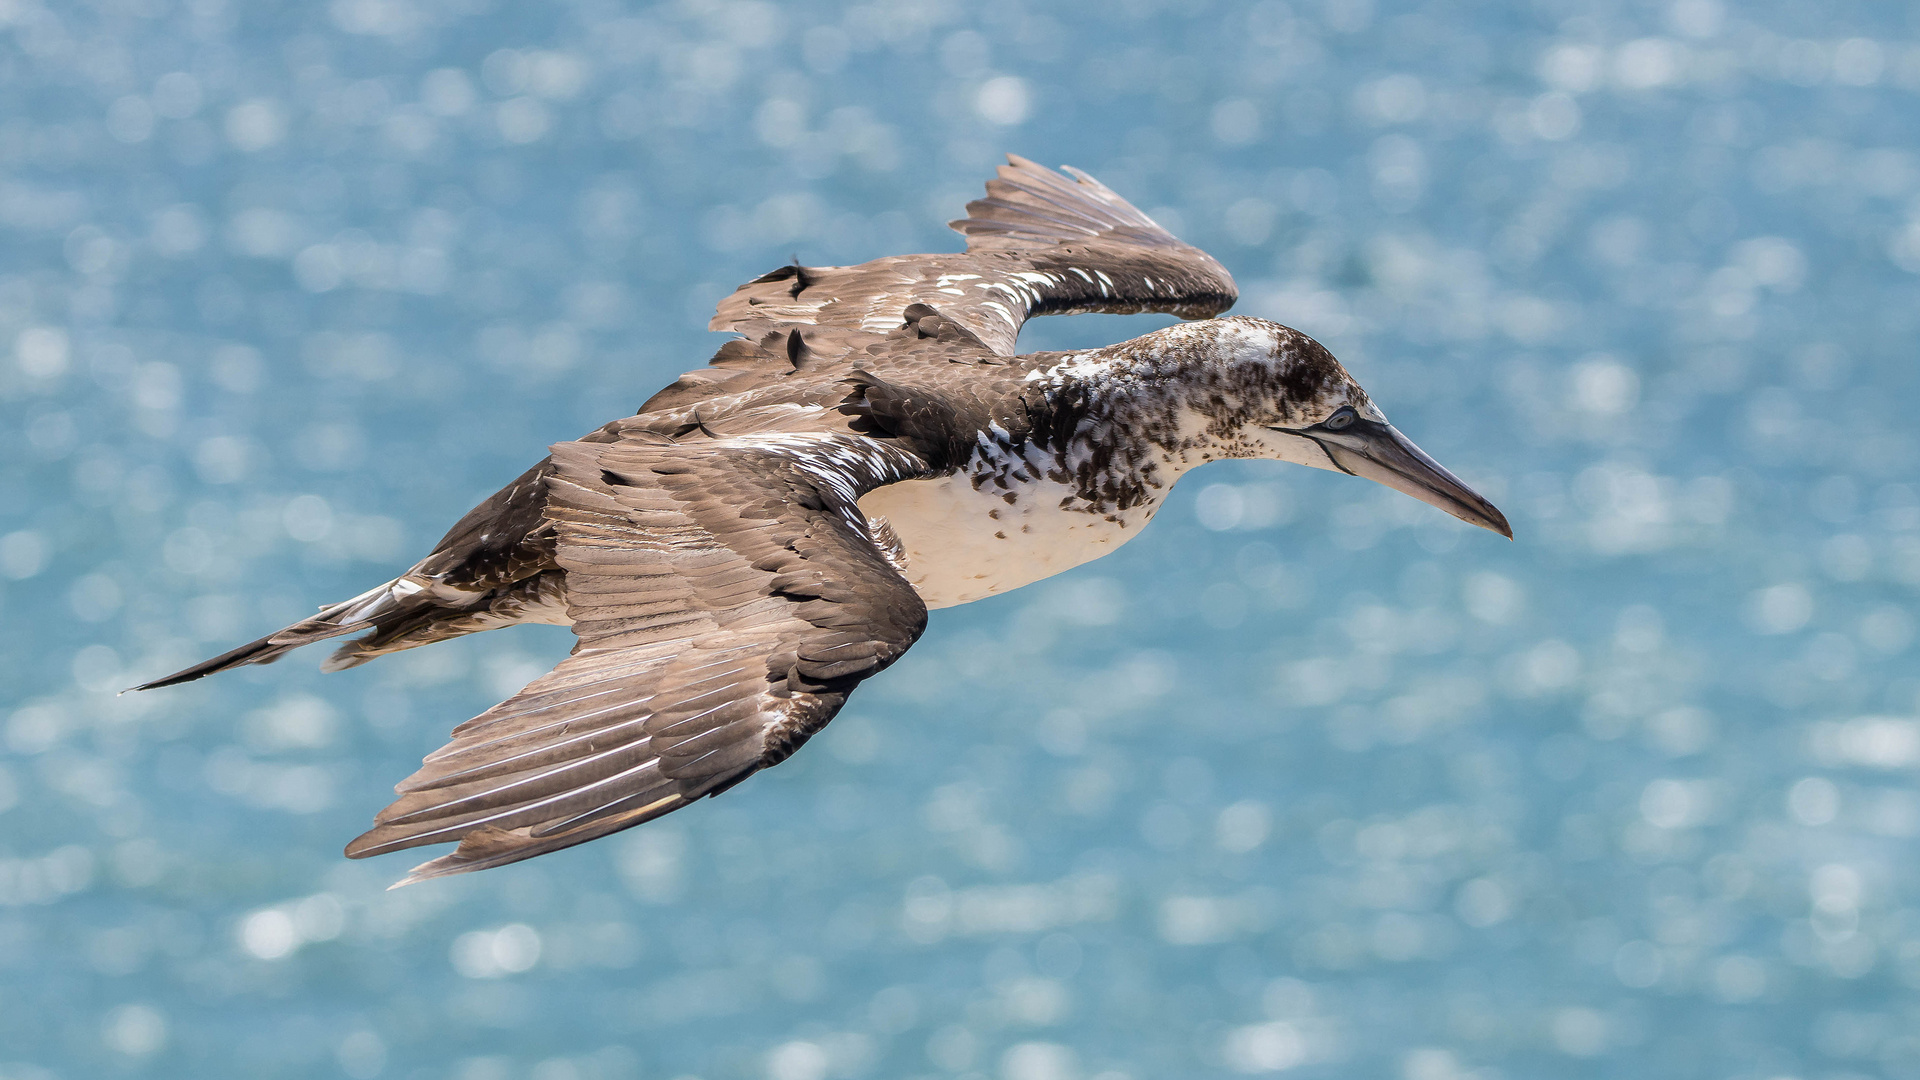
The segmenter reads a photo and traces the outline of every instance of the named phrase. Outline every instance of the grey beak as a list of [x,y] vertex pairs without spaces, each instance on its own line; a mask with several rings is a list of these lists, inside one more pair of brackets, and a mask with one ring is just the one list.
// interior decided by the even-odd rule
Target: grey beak
[[1358,418],[1342,430],[1331,431],[1319,426],[1299,432],[1316,440],[1339,468],[1353,475],[1371,479],[1441,509],[1462,520],[1512,538],[1509,523],[1502,513],[1390,425]]

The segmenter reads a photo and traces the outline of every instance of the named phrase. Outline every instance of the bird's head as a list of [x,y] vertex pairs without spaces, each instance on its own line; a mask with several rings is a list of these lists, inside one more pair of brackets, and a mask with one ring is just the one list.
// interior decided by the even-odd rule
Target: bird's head
[[1303,333],[1264,319],[1238,316],[1173,327],[1161,333],[1185,339],[1162,356],[1184,358],[1185,384],[1196,389],[1185,400],[1185,410],[1204,425],[1204,439],[1218,456],[1271,458],[1371,479],[1435,506],[1467,522],[1512,538],[1510,526],[1502,513],[1393,427],[1358,382],[1324,347]]

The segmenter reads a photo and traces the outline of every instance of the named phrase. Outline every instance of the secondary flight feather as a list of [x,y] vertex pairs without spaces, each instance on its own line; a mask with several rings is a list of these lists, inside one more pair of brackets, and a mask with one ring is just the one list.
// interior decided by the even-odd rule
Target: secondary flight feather
[[[710,327],[741,335],[627,417],[565,444],[464,517],[407,573],[280,631],[136,689],[166,687],[350,634],[323,666],[338,670],[396,651],[526,621],[571,625],[577,640],[573,654],[511,698],[457,727],[346,852],[355,858],[444,842],[456,848],[415,868],[403,883],[503,865],[630,828],[722,791],[789,756],[829,722],[857,686],[898,659],[924,631],[929,611],[1020,587],[1107,553],[1138,533],[1185,471],[1216,459],[1264,457],[1371,478],[1508,537],[1502,514],[1400,434],[1332,356],[1305,334],[1267,320],[1220,316],[1238,297],[1228,272],[1082,172],[1057,173],[1013,156],[953,228],[968,237],[965,253],[887,257],[851,267],[786,266],[746,283],[721,302]],[[1020,326],[1039,314],[1165,312],[1191,321],[1092,352],[1015,354]]]

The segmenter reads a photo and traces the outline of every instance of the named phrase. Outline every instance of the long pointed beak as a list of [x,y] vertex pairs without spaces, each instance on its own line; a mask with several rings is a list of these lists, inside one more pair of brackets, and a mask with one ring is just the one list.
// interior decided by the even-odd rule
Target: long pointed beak
[[1317,441],[1336,465],[1350,474],[1371,479],[1441,509],[1462,520],[1512,538],[1511,527],[1502,513],[1389,424],[1359,419],[1338,432],[1312,428],[1302,433]]

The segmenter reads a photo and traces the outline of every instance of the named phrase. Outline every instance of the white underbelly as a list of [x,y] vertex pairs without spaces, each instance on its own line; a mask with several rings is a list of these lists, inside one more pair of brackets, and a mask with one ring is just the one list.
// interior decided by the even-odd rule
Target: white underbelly
[[1060,509],[1064,499],[1083,506],[1072,488],[1046,481],[1018,485],[1012,504],[997,487],[975,490],[964,473],[950,477],[900,482],[876,489],[858,500],[864,514],[886,518],[905,551],[905,575],[930,609],[958,605],[1024,586],[1110,553],[1135,535],[1152,515],[1152,507],[1136,507],[1116,520],[1102,514]]

